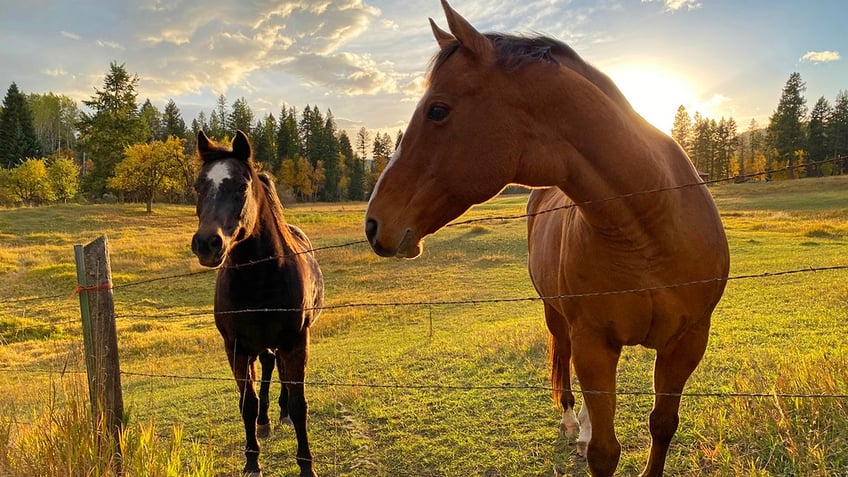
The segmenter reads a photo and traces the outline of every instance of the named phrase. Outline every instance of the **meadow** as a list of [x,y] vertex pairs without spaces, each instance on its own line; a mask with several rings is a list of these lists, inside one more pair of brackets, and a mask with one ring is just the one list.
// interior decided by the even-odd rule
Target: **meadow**
[[[314,329],[307,388],[310,405],[310,437],[318,474],[329,476],[522,476],[587,475],[585,462],[576,456],[574,441],[558,436],[559,414],[551,401],[546,360],[547,336],[540,301],[506,301],[536,296],[526,272],[526,228],[524,219],[501,219],[450,227],[428,239],[422,256],[412,261],[378,258],[361,239],[364,204],[296,205],[287,209],[287,219],[310,234],[325,275],[327,306]],[[199,266],[188,248],[196,223],[193,207],[155,204],[152,216],[140,205],[68,205],[0,211],[0,447],[0,475],[110,475],[108,457],[97,446],[89,421],[72,248],[106,233],[110,245],[127,429],[124,435],[124,474],[132,476],[229,476],[241,473],[243,437],[236,392],[211,314],[214,273]],[[707,354],[686,388],[679,429],[669,454],[666,475],[848,476],[848,270],[810,271],[848,265],[848,176],[779,182],[723,185],[712,188],[730,240],[732,277],[715,313]],[[620,360],[617,432],[624,450],[617,475],[638,475],[646,460],[653,351],[628,347]],[[283,427],[264,440],[260,460],[267,475],[296,475],[293,431]],[[471,209],[462,220],[523,214],[525,196],[504,196]]]

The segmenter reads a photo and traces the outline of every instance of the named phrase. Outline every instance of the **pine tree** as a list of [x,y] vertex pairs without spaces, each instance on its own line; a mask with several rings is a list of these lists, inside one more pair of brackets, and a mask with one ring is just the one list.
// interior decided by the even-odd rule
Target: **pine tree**
[[245,98],[243,97],[234,102],[230,113],[225,124],[225,129],[228,135],[234,136],[237,130],[241,130],[250,137],[252,136],[252,128],[254,120],[254,115]]
[[[827,123],[828,150],[830,158],[844,157],[848,156],[848,90],[842,90],[838,94]],[[834,173],[848,173],[848,160],[841,161],[841,168],[838,164],[834,169]]]
[[173,99],[169,99],[162,116],[162,124],[164,139],[173,136],[179,138],[186,138],[187,134],[186,124],[182,117],[179,109]]
[[0,114],[0,167],[11,168],[24,162],[27,157],[40,157],[40,150],[34,126],[32,115],[25,95],[19,91],[17,85],[13,82],[7,91]]
[[684,106],[680,105],[675,115],[671,132],[672,137],[681,147],[690,157],[692,153],[693,137],[693,126],[692,119],[689,115]]
[[139,116],[138,106],[136,102],[138,77],[127,72],[124,65],[112,62],[104,80],[103,89],[97,89],[91,99],[83,102],[93,113],[82,113],[78,127],[80,131],[79,146],[93,164],[93,168],[84,178],[84,190],[96,197],[100,197],[106,191],[107,181],[113,174],[114,168],[123,158],[124,147],[144,141],[144,133]]
[[252,136],[254,160],[261,164],[264,170],[271,171],[276,171],[279,167],[276,151],[277,149],[276,142],[277,122],[272,114],[268,114],[262,119],[257,122],[253,129]]
[[806,171],[808,176],[820,177],[823,174],[820,165],[815,163],[823,161],[827,158],[828,154],[827,121],[831,114],[831,109],[829,103],[824,97],[820,97],[811,111],[808,129],[807,156],[811,164]]
[[768,128],[769,140],[775,151],[778,165],[787,165],[789,179],[795,179],[796,154],[805,149],[806,141],[803,125],[807,112],[806,100],[803,95],[806,87],[799,73],[793,72],[785,85],[776,110],[771,117]]
[[163,140],[161,113],[159,111],[151,102],[149,99],[146,99],[141,108],[139,114],[143,131],[143,135],[145,142],[151,142],[155,140]]
[[300,155],[301,145],[298,127],[297,113],[294,107],[287,109],[282,109],[276,137],[277,159],[280,163],[280,167],[285,159],[292,159]]

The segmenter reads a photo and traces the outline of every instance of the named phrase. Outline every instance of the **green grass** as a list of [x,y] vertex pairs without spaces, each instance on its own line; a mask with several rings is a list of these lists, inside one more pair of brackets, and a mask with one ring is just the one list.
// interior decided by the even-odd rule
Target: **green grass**
[[[130,475],[240,475],[243,440],[236,393],[211,315],[214,275],[199,268],[188,247],[197,222],[192,207],[157,205],[148,217],[142,205],[65,206],[0,211],[0,403],[0,475],[102,475],[109,463],[88,444],[69,449],[60,442],[92,443],[81,384],[84,378],[72,248],[107,233],[110,243],[125,405],[129,415],[123,468]],[[317,470],[321,475],[360,476],[383,475],[508,476],[586,475],[585,463],[574,455],[574,442],[557,436],[558,415],[547,392],[546,335],[540,302],[410,306],[350,306],[325,311],[315,328],[309,373],[310,433]],[[768,394],[848,394],[848,270],[732,280],[714,315],[710,346],[686,391],[699,393]],[[841,476],[848,474],[848,398],[684,397],[679,428],[669,456],[666,475]],[[413,261],[380,259],[363,244],[317,252],[326,278],[328,305],[478,300],[535,296],[526,271],[525,221],[503,220],[449,228],[428,239],[423,256]],[[729,233],[733,276],[848,264],[848,176],[780,182],[725,185],[712,189]],[[362,241],[363,204],[300,205],[287,210],[287,219],[305,230],[318,247]],[[644,465],[650,440],[646,422],[650,396],[620,396],[616,428],[624,449],[618,475],[637,475]],[[293,432],[284,428],[263,442],[261,462],[270,475],[296,475]],[[650,391],[653,352],[629,347],[618,366],[620,391]],[[526,197],[506,196],[474,208],[465,218],[522,214]],[[505,386],[513,389],[461,389],[469,386]],[[213,378],[202,380],[161,377],[174,375]]]

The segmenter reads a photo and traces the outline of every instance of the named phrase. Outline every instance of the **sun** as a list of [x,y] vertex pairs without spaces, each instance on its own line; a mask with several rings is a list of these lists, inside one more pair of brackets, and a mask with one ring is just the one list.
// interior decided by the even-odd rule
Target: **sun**
[[[650,66],[622,65],[607,69],[607,73],[616,84],[637,112],[653,125],[665,133],[670,133],[674,118],[679,106],[683,105],[691,115],[702,105],[690,83],[681,77],[664,69]],[[700,113],[707,113],[703,109]]]

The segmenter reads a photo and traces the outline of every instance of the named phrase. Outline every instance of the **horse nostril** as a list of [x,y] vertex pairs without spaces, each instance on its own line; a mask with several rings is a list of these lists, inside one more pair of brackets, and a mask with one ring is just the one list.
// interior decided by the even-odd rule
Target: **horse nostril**
[[222,238],[217,234],[216,234],[209,238],[208,244],[210,249],[210,250],[217,251],[221,249],[223,244]]
[[372,218],[367,218],[365,225],[365,233],[370,243],[373,243],[375,237],[378,229],[378,224],[376,220]]

